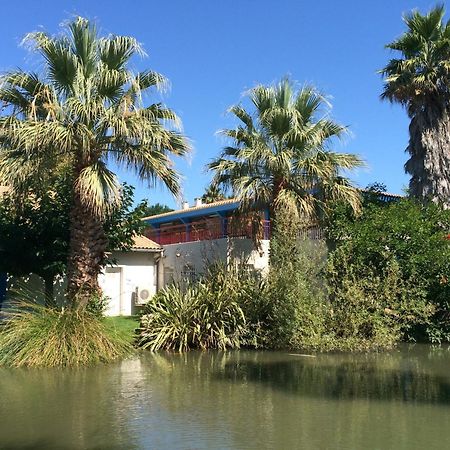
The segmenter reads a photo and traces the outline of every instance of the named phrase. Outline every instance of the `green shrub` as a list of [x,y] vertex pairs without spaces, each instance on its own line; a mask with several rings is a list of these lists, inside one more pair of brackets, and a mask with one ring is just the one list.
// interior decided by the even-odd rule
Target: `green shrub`
[[[279,209],[271,241],[270,254],[270,268],[263,287],[259,295],[255,297],[257,314],[253,314],[264,327],[259,329],[260,335],[253,340],[266,348],[320,348],[322,338],[326,333],[325,326],[328,310],[325,285],[321,276],[321,272],[326,260],[327,249],[324,242],[299,238],[300,224],[299,220],[288,211]],[[249,329],[255,319],[250,321]]]
[[173,284],[165,288],[155,295],[145,307],[140,326],[139,335],[137,341],[138,346],[155,351],[162,349],[181,351],[186,351],[191,348],[214,349],[238,348],[240,344],[240,337],[244,329],[245,323],[244,315],[236,297],[241,292],[232,275],[227,275],[225,271],[216,271],[198,282],[185,285]]
[[396,345],[400,340],[414,340],[415,330],[419,324],[427,324],[434,313],[436,307],[427,300],[427,290],[414,278],[405,278],[397,261],[392,259],[380,274],[369,267],[361,268],[349,263],[350,258],[343,249],[339,249],[330,256],[327,269],[329,285],[329,295],[331,306],[331,315],[328,327],[334,331],[336,341],[341,341],[341,347],[348,349],[373,349],[390,348]]
[[[432,204],[424,206],[412,200],[405,199],[392,204],[370,203],[365,207],[361,216],[357,218],[352,217],[346,213],[345,209],[336,209],[328,231],[329,240],[334,249],[330,256],[330,263],[326,274],[334,299],[341,297],[341,303],[353,305],[352,296],[362,296],[356,292],[350,294],[351,286],[366,296],[379,296],[374,302],[397,312],[396,327],[401,338],[409,340],[426,339],[435,342],[450,339],[450,317],[449,313],[450,287],[450,245],[447,236],[450,230],[450,212]],[[397,279],[391,290],[383,288],[383,284],[393,283],[394,272]]]
[[60,309],[22,301],[6,313],[6,319],[0,330],[0,365],[13,367],[32,366],[75,366],[109,362],[126,355],[132,351],[132,346],[127,340],[117,334],[112,327],[96,315],[86,310]]
[[111,299],[110,298],[100,293],[92,296],[86,307],[89,312],[98,317],[103,317],[107,309]]

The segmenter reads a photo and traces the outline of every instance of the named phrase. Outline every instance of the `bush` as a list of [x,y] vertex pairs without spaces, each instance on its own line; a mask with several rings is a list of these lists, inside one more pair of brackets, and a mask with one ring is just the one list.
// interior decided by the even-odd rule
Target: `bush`
[[[450,246],[447,237],[450,227],[450,212],[432,204],[424,206],[412,200],[405,199],[392,204],[374,203],[368,204],[360,217],[354,218],[348,215],[345,210],[336,209],[332,222],[328,229],[328,235],[334,251],[330,255],[326,276],[330,286],[333,301],[349,305],[350,309],[354,303],[353,297],[373,297],[373,305],[377,305],[382,309],[377,312],[367,302],[368,310],[379,316],[384,316],[384,308],[395,311],[396,316],[395,327],[401,339],[412,340],[426,339],[435,342],[450,339],[449,301],[450,297]],[[357,307],[352,312],[357,315]],[[383,285],[392,287],[383,289]]]
[[288,211],[278,210],[277,217],[271,242],[270,267],[264,287],[257,300],[259,305],[259,321],[264,324],[264,332],[259,341],[264,348],[320,348],[322,339],[326,334],[325,326],[328,310],[325,285],[321,276],[321,272],[326,260],[327,249],[324,242],[299,238],[300,222]]
[[404,277],[399,265],[395,260],[391,260],[379,274],[368,266],[364,270],[349,263],[349,257],[342,248],[330,256],[327,269],[329,285],[330,310],[331,314],[328,327],[333,330],[336,339],[342,349],[372,349],[393,348],[400,340],[414,340],[415,330],[418,325],[428,323],[435,310],[434,306],[427,300],[427,290],[414,279]]
[[105,296],[101,293],[92,296],[86,307],[89,312],[98,317],[103,317],[106,311],[111,300],[109,297]]
[[243,332],[245,324],[244,315],[237,298],[241,291],[232,273],[228,273],[224,270],[215,270],[201,280],[183,286],[179,284],[172,284],[156,294],[145,307],[140,326],[137,342],[138,346],[155,351],[162,349],[171,350],[182,352],[191,348],[210,349],[238,348],[240,344],[240,337]]
[[0,365],[15,367],[27,366],[32,367],[45,366],[49,367],[60,366],[75,366],[109,362],[126,355],[132,351],[132,346],[127,340],[120,336],[102,319],[87,310],[65,309],[59,309],[55,307],[48,307],[34,303],[22,302],[6,313],[6,319],[0,330]]
[[[267,296],[271,305],[271,310],[269,324],[269,337],[267,344],[268,348],[322,349],[322,341],[327,335],[326,322],[329,311],[324,289],[319,291],[314,290],[308,275],[297,268],[290,270],[272,270],[268,282]],[[305,258],[305,265],[310,262]]]

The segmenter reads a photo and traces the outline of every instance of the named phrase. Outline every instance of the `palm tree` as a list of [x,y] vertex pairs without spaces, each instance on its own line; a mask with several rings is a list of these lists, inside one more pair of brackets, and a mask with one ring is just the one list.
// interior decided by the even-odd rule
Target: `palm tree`
[[219,201],[225,199],[225,196],[219,187],[215,185],[209,185],[205,190],[205,191],[202,197],[201,196],[203,203],[207,204]]
[[444,6],[437,6],[426,15],[422,15],[416,10],[403,17],[408,29],[401,37],[386,46],[390,49],[399,52],[399,58],[391,59],[381,72],[385,78],[385,86],[380,98],[399,103],[405,107],[411,120],[409,128],[410,140],[407,148],[410,158],[405,165],[405,171],[411,175],[409,188],[410,195],[425,200],[430,200],[450,207],[450,124],[449,120],[450,94],[450,23],[443,23]]
[[209,164],[209,169],[215,172],[213,183],[231,191],[240,200],[243,209],[257,210],[269,206],[272,219],[275,219],[276,211],[283,207],[295,212],[301,218],[311,220],[326,213],[330,200],[345,200],[356,210],[360,207],[360,194],[341,173],[341,169],[352,169],[363,164],[356,155],[333,152],[329,148],[334,138],[340,138],[346,133],[347,129],[328,118],[329,105],[321,94],[311,86],[305,86],[297,91],[291,81],[285,79],[273,86],[257,86],[249,91],[248,96],[255,110],[251,113],[246,111],[242,105],[233,106],[229,110],[241,121],[236,128],[224,130],[221,133],[232,141],[233,145],[225,147],[220,157]]
[[179,194],[179,178],[171,163],[170,156],[183,156],[188,150],[187,140],[172,127],[179,122],[176,114],[159,103],[143,106],[143,95],[152,88],[157,88],[165,83],[164,77],[152,70],[133,74],[129,68],[130,58],[144,52],[133,37],[112,35],[100,38],[94,25],[86,19],[79,17],[66,26],[64,35],[52,36],[42,32],[30,33],[25,39],[44,60],[43,76],[19,70],[5,74],[1,79],[0,100],[4,108],[0,121],[0,183],[10,186],[20,193],[26,189],[30,182],[39,182],[55,167],[63,164],[69,166],[72,176],[72,208],[70,216],[70,251],[67,270],[68,294],[75,304],[85,305],[92,295],[99,292],[98,275],[105,262],[106,239],[103,224],[106,216],[119,204],[121,196],[120,185],[116,176],[106,164],[111,161],[120,167],[132,169],[142,179],[153,185],[159,181],[175,195]]

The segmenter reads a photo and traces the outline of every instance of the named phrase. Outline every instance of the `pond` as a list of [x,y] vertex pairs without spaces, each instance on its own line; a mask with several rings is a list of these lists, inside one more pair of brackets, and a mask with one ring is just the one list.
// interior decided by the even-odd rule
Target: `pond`
[[224,353],[148,354],[112,365],[74,370],[0,369],[0,448],[13,449],[295,449],[450,449],[450,350],[415,345],[388,353],[372,354],[330,354],[313,357],[287,352],[264,352],[240,351]]

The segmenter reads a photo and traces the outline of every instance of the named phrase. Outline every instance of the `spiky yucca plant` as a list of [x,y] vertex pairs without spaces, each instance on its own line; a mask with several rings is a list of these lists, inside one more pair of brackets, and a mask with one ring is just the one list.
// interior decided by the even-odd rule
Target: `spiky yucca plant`
[[158,180],[176,195],[179,191],[179,178],[172,166],[171,157],[184,155],[188,150],[186,139],[172,127],[180,122],[175,113],[160,103],[144,106],[143,97],[151,89],[165,85],[164,76],[149,70],[134,74],[129,67],[131,58],[144,52],[133,37],[112,35],[100,37],[94,24],[83,18],[79,17],[66,25],[63,35],[52,36],[41,31],[27,35],[25,40],[44,62],[41,74],[18,70],[5,74],[0,81],[0,103],[2,107],[0,122],[0,183],[10,186],[17,192],[27,192],[29,184],[44,180],[47,173],[62,164],[69,166],[73,179],[72,200],[73,204],[70,220],[70,252],[67,271],[69,296],[83,306],[99,289],[97,277],[105,260],[106,241],[103,225],[104,218],[120,200],[121,194],[118,179],[108,165],[110,161],[136,172],[139,177],[153,185]]
[[154,351],[163,349],[181,352],[186,351],[192,348],[225,350],[229,348],[238,348],[240,344],[240,339],[245,329],[245,319],[241,304],[246,293],[243,287],[242,279],[236,271],[228,271],[219,266],[215,271],[210,273],[199,281],[185,285],[173,284],[166,287],[155,295],[146,305],[141,321],[137,343],[140,347]]

